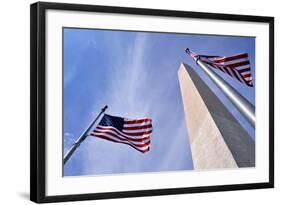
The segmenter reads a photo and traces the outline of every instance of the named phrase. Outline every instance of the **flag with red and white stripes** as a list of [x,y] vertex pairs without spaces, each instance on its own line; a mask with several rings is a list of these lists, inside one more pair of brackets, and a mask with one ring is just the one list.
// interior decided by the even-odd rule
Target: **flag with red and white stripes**
[[108,140],[113,142],[126,144],[143,153],[148,152],[150,148],[151,141],[150,140],[150,136],[152,132],[152,120],[148,118],[136,119],[128,119],[120,117],[112,116],[105,113],[102,119],[94,130],[89,134],[91,135],[100,138]]
[[253,80],[251,72],[250,62],[247,53],[243,53],[231,56],[225,57],[217,56],[199,55],[193,52],[188,49],[186,49],[186,51],[196,62],[198,58],[199,59],[213,68],[218,69],[223,72],[227,74],[250,87],[253,87]]

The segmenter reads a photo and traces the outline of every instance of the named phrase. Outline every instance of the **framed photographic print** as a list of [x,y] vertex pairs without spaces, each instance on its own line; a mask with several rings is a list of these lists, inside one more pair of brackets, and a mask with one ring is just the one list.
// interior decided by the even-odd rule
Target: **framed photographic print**
[[162,10],[40,2],[31,5],[31,140],[30,197],[32,201],[40,203],[51,202],[145,196],[266,188],[272,188],[274,184],[274,18],[270,17]]

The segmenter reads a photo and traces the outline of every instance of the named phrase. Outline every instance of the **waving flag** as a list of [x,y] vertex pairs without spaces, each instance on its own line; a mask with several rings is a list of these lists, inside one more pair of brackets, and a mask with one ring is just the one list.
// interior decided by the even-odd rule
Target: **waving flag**
[[100,138],[108,140],[114,142],[126,144],[143,153],[148,152],[151,143],[150,138],[152,131],[152,120],[148,118],[138,119],[128,119],[120,117],[112,116],[105,114],[102,119],[94,130],[89,134],[91,135]]
[[207,64],[213,68],[218,69],[223,72],[227,74],[250,87],[253,87],[253,80],[252,78],[250,64],[247,53],[244,53],[226,57],[217,56],[199,55],[193,52],[186,48],[186,52],[196,61],[199,57],[202,62],[203,62]]

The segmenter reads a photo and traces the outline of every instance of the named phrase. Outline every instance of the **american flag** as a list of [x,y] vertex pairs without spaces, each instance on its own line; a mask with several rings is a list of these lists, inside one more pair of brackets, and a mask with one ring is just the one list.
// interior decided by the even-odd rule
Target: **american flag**
[[152,132],[152,120],[148,118],[136,119],[128,119],[120,117],[112,116],[105,113],[102,119],[94,130],[89,134],[91,135],[100,138],[108,140],[113,142],[126,144],[143,153],[149,152],[151,142],[150,140],[150,136]]
[[223,72],[227,74],[250,87],[253,87],[253,80],[251,72],[250,63],[247,53],[243,53],[231,56],[225,57],[217,56],[199,55],[193,52],[186,48],[186,52],[196,61],[199,59],[213,68],[218,69]]

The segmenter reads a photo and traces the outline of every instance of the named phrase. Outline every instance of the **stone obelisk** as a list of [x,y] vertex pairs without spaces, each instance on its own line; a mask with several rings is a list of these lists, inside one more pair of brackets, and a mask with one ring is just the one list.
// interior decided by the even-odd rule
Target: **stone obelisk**
[[254,141],[219,99],[199,76],[191,67],[185,64],[181,64],[178,71],[178,75],[182,97],[184,108],[186,124],[187,126],[193,161],[194,169],[209,169],[226,168],[249,167],[255,167],[255,143]]

